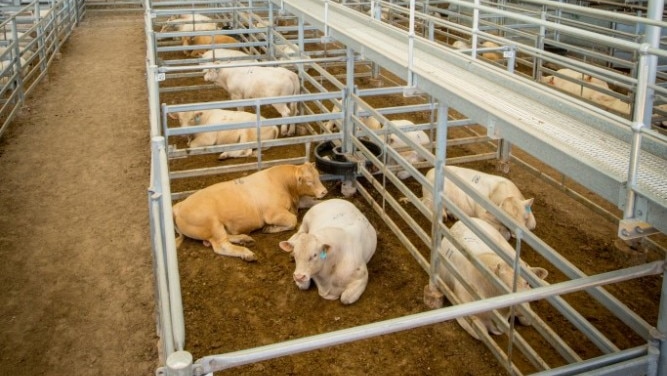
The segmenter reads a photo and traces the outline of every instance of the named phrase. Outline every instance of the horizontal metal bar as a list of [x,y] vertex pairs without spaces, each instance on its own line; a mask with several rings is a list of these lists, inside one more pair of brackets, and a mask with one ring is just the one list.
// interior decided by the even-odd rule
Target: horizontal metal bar
[[209,373],[260,361],[322,348],[393,333],[471,315],[524,303],[549,297],[574,292],[593,287],[661,273],[665,265],[664,260],[651,263],[574,280],[537,288],[530,291],[520,292],[455,306],[429,311],[351,328],[249,349],[218,355],[205,356],[195,362],[195,368],[202,373]]

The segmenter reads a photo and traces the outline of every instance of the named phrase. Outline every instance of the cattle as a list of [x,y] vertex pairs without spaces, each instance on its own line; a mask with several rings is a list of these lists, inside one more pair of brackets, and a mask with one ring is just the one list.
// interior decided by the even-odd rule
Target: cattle
[[[257,114],[239,111],[233,111],[217,109],[207,110],[180,112],[175,115],[171,112],[169,116],[174,119],[178,119],[181,127],[200,125],[221,124],[239,122],[256,122],[258,118]],[[259,140],[256,126],[250,128],[236,129],[197,133],[188,142],[189,147],[198,147],[251,142]],[[259,135],[259,139],[264,140],[277,139],[279,132],[278,127],[274,126],[262,127]],[[252,149],[247,149],[220,153],[218,159],[223,160],[229,158],[234,158],[247,157],[252,155]],[[260,119],[265,119],[260,116]]]
[[[536,226],[536,221],[532,210],[533,198],[526,199],[515,184],[508,179],[503,177],[484,173],[476,170],[455,166],[445,166],[446,171],[457,176],[471,185],[483,196],[487,198],[520,224],[532,231]],[[510,238],[511,233],[500,221],[487,211],[471,197],[466,194],[463,190],[445,178],[444,191],[446,197],[448,198],[468,216],[480,218],[486,221],[503,234],[506,239]],[[422,196],[421,200],[428,208],[433,206],[432,191],[422,186]],[[435,169],[430,169],[424,177],[433,184],[435,177]],[[444,216],[450,214],[445,207]]]
[[[380,129],[382,126],[380,122],[376,118],[369,116],[363,116],[359,119],[364,125],[371,129],[376,130]],[[336,120],[331,120],[324,124],[324,126],[328,131],[332,132],[336,132],[340,130],[340,127],[337,125],[342,121]],[[340,113],[341,111],[340,106],[333,105],[330,113]]]
[[467,50],[471,48],[471,47],[467,42],[458,40],[452,44],[452,47],[455,49],[463,50]]
[[175,245],[180,246],[186,236],[194,239],[203,240],[205,245],[210,245],[217,254],[241,258],[247,261],[256,261],[256,255],[246,247],[254,243],[253,238],[246,234],[259,229],[266,233],[273,233],[295,229],[297,222],[296,210],[314,205],[318,199],[326,196],[327,190],[319,180],[319,173],[312,162],[297,166],[291,165],[279,165],[240,178],[211,185],[194,193],[182,201],[173,205],[173,214],[175,229],[178,234]]
[[[188,46],[192,45],[195,46],[207,45],[220,44],[229,44],[240,43],[236,39],[230,36],[226,35],[199,35],[201,36],[185,37],[182,38],[182,46]],[[185,50],[182,52],[187,56],[200,57],[210,49],[208,47],[199,49]]]
[[[501,59],[503,58],[503,54],[499,52],[492,51],[482,52],[482,57],[492,61],[496,61]],[[500,47],[499,45],[490,41],[486,41],[481,44],[481,48],[497,49]]]
[[160,32],[181,32],[204,31],[211,31],[217,29],[217,25],[214,20],[207,16],[199,14],[184,14],[180,15],[175,15],[169,18],[165,24],[162,27]]
[[[213,63],[219,64],[223,64],[232,62],[243,63],[255,62],[259,61],[255,59],[250,55],[242,51],[235,50],[231,49],[219,48],[205,51],[201,56],[202,59],[209,60]],[[202,72],[205,74],[209,71],[206,69]],[[208,62],[204,62],[203,64],[208,64]]]
[[[237,67],[225,67],[222,63],[220,68],[205,70],[204,79],[215,84],[228,92],[232,100],[296,95],[300,94],[300,83],[298,75],[291,71],[282,67],[265,67],[259,66]],[[284,103],[276,103],[271,105],[284,117],[288,117],[296,114],[296,102],[292,102],[289,107]],[[295,126],[286,124],[281,127],[281,136],[287,136],[295,135]]]
[[376,230],[356,206],[349,202],[341,199],[330,199],[317,204],[307,211],[297,232],[289,240],[278,243],[281,249],[292,253],[296,263],[293,279],[300,289],[307,290],[313,280],[317,286],[319,295],[325,299],[332,300],[340,299],[343,304],[351,304],[357,301],[365,290],[368,282],[367,264],[376,250],[377,240]]
[[569,68],[556,70],[558,74],[593,86],[593,88],[585,86],[581,83],[572,81],[562,77],[550,75],[541,78],[541,82],[545,83],[556,88],[571,94],[584,98],[600,105],[605,108],[624,114],[630,114],[630,104],[618,98],[595,89],[594,87],[598,87],[602,90],[610,90],[607,82]]
[[[427,133],[422,130],[418,130],[414,131],[405,132],[405,136],[418,145],[426,146],[430,144],[430,139]],[[399,151],[399,153],[405,160],[411,164],[415,164],[426,160],[420,156],[417,151],[413,150]],[[404,148],[408,146],[399,136],[393,133],[388,136],[388,145],[393,148],[396,149]],[[414,123],[408,120],[396,120],[392,122],[399,127],[404,127],[414,125]],[[410,173],[404,170],[399,170],[396,175],[399,179],[403,180],[410,177]],[[387,164],[395,164],[397,163],[392,161]]]
[[[514,268],[507,263],[462,222],[458,221],[450,229],[450,234],[469,254],[473,255],[507,286],[511,291],[514,281]],[[506,293],[485,277],[462,252],[444,237],[438,250],[441,257],[450,261],[454,269],[460,274],[462,278],[476,290],[481,299],[494,297]],[[462,304],[477,300],[452,274],[448,272],[444,264],[440,263],[437,270],[438,274],[460,302]],[[471,218],[475,225],[491,238],[493,242],[511,257],[517,257],[514,249],[493,226],[478,218]],[[491,333],[497,335],[503,332],[502,327],[498,327],[492,320],[492,312],[484,312],[471,317],[472,321],[480,323]],[[520,261],[521,266],[533,272],[538,278],[543,280],[547,277],[548,271],[539,267],[530,267],[524,261]],[[478,335],[464,318],[458,318],[457,321],[466,332],[476,339],[480,339]],[[519,277],[517,283],[517,292],[525,291],[531,288],[524,278]],[[531,317],[516,313],[521,325],[532,325]],[[510,309],[506,308],[498,311],[505,320],[509,319]],[[523,307],[529,310],[529,303],[524,303]]]

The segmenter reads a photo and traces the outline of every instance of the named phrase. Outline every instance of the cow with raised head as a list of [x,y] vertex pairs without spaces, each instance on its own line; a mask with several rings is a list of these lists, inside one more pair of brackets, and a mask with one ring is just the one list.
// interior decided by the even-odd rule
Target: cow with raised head
[[[475,256],[511,290],[514,283],[514,268],[507,263],[492,249],[468,227],[462,222],[458,220],[450,229],[451,236],[470,254]],[[481,299],[494,297],[506,293],[490,281],[447,238],[443,238],[439,250],[440,256],[450,261],[452,265],[466,282],[476,290]],[[438,269],[438,274],[462,304],[477,300],[452,274],[447,272],[445,265],[441,263]],[[471,218],[473,222],[501,248],[503,252],[513,258],[516,254],[514,249],[494,227],[479,218]],[[480,323],[491,333],[497,335],[503,333],[503,328],[498,326],[492,319],[492,312],[486,312],[475,315],[471,319]],[[519,261],[521,265],[532,272],[539,278],[544,280],[548,274],[547,270],[539,267],[531,267],[523,261]],[[465,318],[458,318],[456,322],[473,337],[479,339],[478,335],[469,324]],[[517,292],[525,291],[531,288],[527,281],[520,276],[517,281]],[[518,313],[517,317],[522,325],[532,325],[531,318]],[[510,314],[509,307],[498,311],[506,321]],[[530,309],[528,302],[521,305],[526,309]]]
[[311,207],[305,215],[298,231],[288,240],[279,243],[280,248],[293,254],[296,264],[293,279],[300,289],[307,290],[313,280],[317,286],[319,295],[328,300],[340,299],[343,304],[351,304],[358,300],[365,290],[368,280],[367,263],[374,254],[377,243],[377,232],[365,216],[350,202],[340,199],[330,199]]
[[[510,180],[504,177],[485,173],[472,169],[455,166],[446,166],[445,171],[454,174],[473,186],[481,195],[486,197],[517,222],[530,230],[536,229],[536,221],[532,210],[533,198],[525,199],[518,187]],[[502,223],[456,185],[445,178],[444,189],[445,195],[468,216],[480,218],[493,225],[508,240],[512,234]],[[422,186],[422,201],[428,208],[433,206],[432,191]],[[432,184],[435,179],[435,169],[430,169],[425,176]],[[445,209],[444,216],[452,214]]]
[[177,246],[181,244],[185,236],[196,239],[203,240],[205,245],[211,245],[215,253],[228,256],[239,257],[247,261],[257,260],[255,254],[244,246],[255,243],[248,233],[260,229],[268,233],[273,233],[295,229],[297,222],[297,210],[315,205],[317,199],[324,197],[328,191],[320,181],[318,172],[313,163],[306,163],[298,166],[290,165],[279,165],[236,179],[215,184],[200,190],[173,206],[173,213],[175,228],[178,233]]

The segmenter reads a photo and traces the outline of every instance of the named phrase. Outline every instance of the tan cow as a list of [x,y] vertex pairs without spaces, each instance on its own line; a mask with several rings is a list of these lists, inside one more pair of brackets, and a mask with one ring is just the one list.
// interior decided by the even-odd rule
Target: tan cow
[[[187,37],[182,37],[182,46],[188,46],[192,45],[194,46],[207,45],[228,44],[239,43],[239,41],[232,37],[227,35],[199,35],[201,36]],[[205,52],[211,49],[210,46],[200,49],[184,50],[183,53],[187,56],[197,57],[201,57]]]
[[297,209],[310,207],[317,202],[313,198],[321,198],[328,192],[319,179],[319,172],[311,162],[299,166],[289,165],[279,165],[236,179],[215,184],[200,190],[173,206],[174,225],[179,235],[176,241],[177,248],[181,244],[185,236],[196,239],[203,240],[205,245],[210,244],[216,253],[228,256],[239,257],[247,261],[257,260],[255,254],[244,246],[255,243],[252,238],[246,234],[261,228],[267,234],[295,229],[297,222]]

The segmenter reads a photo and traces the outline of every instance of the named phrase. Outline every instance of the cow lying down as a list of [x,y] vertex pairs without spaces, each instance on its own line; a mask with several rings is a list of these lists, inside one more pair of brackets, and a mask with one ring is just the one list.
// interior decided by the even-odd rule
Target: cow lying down
[[264,232],[271,233],[295,229],[297,222],[297,209],[310,207],[316,202],[313,198],[321,198],[328,192],[319,179],[319,173],[312,162],[297,166],[289,165],[279,165],[236,179],[215,184],[200,190],[173,206],[173,213],[175,228],[179,235],[176,241],[177,247],[182,243],[184,236],[204,241],[205,246],[210,244],[216,253],[228,256],[239,257],[247,261],[257,260],[255,254],[245,247],[254,243],[253,239],[246,234],[261,228]]
[[280,248],[287,252],[292,252],[296,263],[293,279],[300,289],[305,290],[309,288],[312,279],[317,286],[319,295],[326,299],[333,300],[340,299],[343,304],[350,304],[357,301],[366,288],[368,277],[367,263],[375,252],[377,241],[376,231],[364,215],[350,202],[340,199],[330,199],[322,202],[312,207],[305,215],[298,231],[288,240],[279,243]]
[[[486,197],[516,221],[530,230],[536,229],[536,221],[531,208],[534,199],[525,199],[516,185],[508,179],[503,177],[484,173],[477,170],[454,166],[446,166],[445,170],[457,176],[471,185],[482,195]],[[446,196],[467,215],[483,219],[494,226],[506,239],[510,239],[510,231],[496,218],[469,196],[460,188],[445,178],[444,191]],[[428,208],[433,206],[432,192],[423,186],[421,200]],[[436,170],[432,169],[427,172],[426,177],[430,182],[434,182]],[[450,213],[445,208],[445,216]]]
[[[278,138],[279,130],[277,126],[261,127],[258,134],[257,127],[196,133],[188,142],[189,147],[199,147],[250,142],[260,140],[269,140]],[[181,127],[200,125],[208,125],[229,123],[250,122],[254,122],[258,120],[257,114],[247,113],[249,112],[215,109],[211,110],[205,110],[170,113],[169,117],[173,119],[178,119]],[[220,160],[231,158],[247,157],[252,155],[252,149],[245,149],[226,152],[221,153],[218,158]],[[260,116],[259,119],[265,119]]]
[[[504,261],[469,228],[462,222],[458,221],[451,227],[450,232],[453,238],[457,240],[466,251],[475,256],[507,286],[511,289],[513,285],[514,268]],[[481,298],[488,298],[498,296],[506,293],[494,285],[456,248],[447,239],[443,237],[439,251],[441,257],[448,259],[464,280],[468,282],[479,294]],[[476,300],[452,274],[447,272],[446,267],[441,263],[438,269],[438,274],[462,304]],[[508,254],[512,257],[516,256],[514,249],[493,226],[478,218],[471,218],[488,236]],[[497,335],[503,332],[502,327],[498,327],[492,320],[492,312],[485,312],[472,317],[472,321],[480,323],[490,332]],[[529,267],[525,262],[521,261],[521,265],[536,274],[538,278],[544,280],[549,273],[544,269],[537,267]],[[456,322],[473,337],[479,339],[478,335],[464,318],[458,318]],[[520,276],[517,285],[517,291],[526,291],[532,287]],[[521,325],[531,325],[532,323],[529,317],[517,314]],[[506,308],[498,311],[505,320],[509,319],[510,309]],[[529,310],[529,303],[524,303],[524,307]]]

